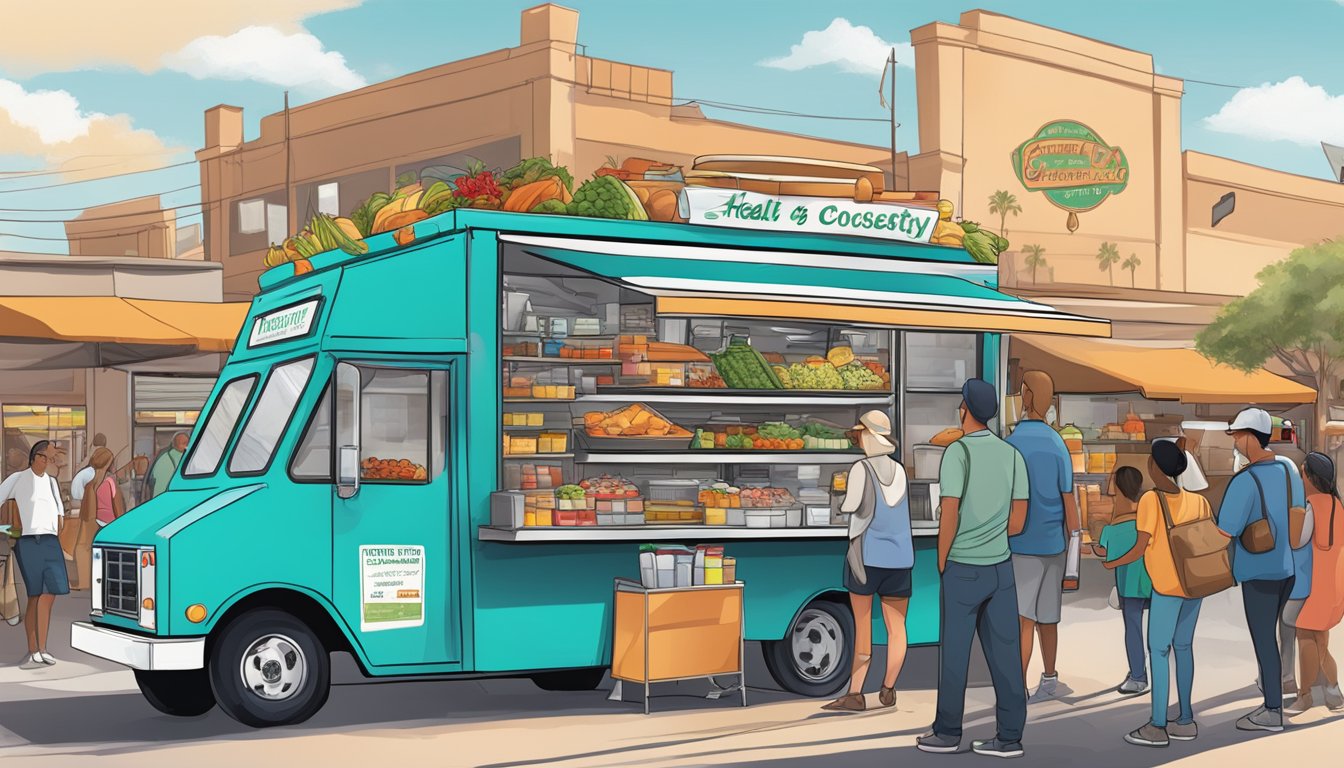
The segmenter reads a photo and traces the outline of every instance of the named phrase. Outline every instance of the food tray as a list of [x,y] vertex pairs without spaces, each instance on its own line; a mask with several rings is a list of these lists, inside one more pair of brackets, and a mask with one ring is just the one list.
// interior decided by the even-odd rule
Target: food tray
[[581,431],[575,436],[583,447],[593,450],[661,450],[682,451],[687,450],[692,437],[644,436],[632,436],[628,437],[610,436],[594,436]]

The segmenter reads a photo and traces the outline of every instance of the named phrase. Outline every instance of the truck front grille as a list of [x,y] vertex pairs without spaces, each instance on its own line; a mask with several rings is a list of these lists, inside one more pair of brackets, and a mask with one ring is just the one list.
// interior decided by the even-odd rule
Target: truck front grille
[[138,587],[138,551],[133,549],[117,549],[107,548],[103,552],[104,572],[103,576],[104,588],[104,608],[106,612],[130,618],[139,618]]

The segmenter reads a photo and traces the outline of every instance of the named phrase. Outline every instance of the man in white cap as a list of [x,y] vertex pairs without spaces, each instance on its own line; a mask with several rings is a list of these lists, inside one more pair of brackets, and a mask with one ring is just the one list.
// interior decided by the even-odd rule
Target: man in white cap
[[[1217,516],[1219,529],[1231,539],[1231,553],[1234,577],[1240,584],[1248,626],[1256,657],[1264,696],[1263,705],[1237,722],[1238,730],[1278,732],[1283,730],[1283,689],[1276,682],[1282,679],[1278,630],[1284,609],[1293,591],[1295,572],[1292,544],[1289,540],[1289,506],[1305,503],[1300,478],[1268,448],[1273,429],[1271,417],[1263,409],[1249,408],[1239,413],[1228,429],[1237,451],[1250,463],[1229,482]],[[1244,531],[1262,518],[1267,519],[1274,534],[1272,548],[1267,552],[1253,553],[1244,546],[1241,537]]]

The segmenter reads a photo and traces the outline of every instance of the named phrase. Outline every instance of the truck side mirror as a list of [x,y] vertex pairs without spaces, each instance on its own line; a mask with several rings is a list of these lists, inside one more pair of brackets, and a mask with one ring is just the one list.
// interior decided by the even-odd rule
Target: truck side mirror
[[338,496],[343,499],[351,498],[358,492],[359,484],[359,446],[343,445],[339,448],[338,459],[337,484]]

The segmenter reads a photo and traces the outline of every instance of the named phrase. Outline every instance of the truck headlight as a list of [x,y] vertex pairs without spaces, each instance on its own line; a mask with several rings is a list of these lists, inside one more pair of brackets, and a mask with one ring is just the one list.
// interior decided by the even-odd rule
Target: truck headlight
[[155,553],[153,548],[142,548],[139,553],[140,565],[139,588],[140,603],[139,616],[139,625],[146,629],[152,630],[156,629],[155,579],[156,567]]
[[104,606],[104,581],[103,548],[93,546],[91,571],[93,576],[91,590],[91,612],[96,615],[102,615]]

